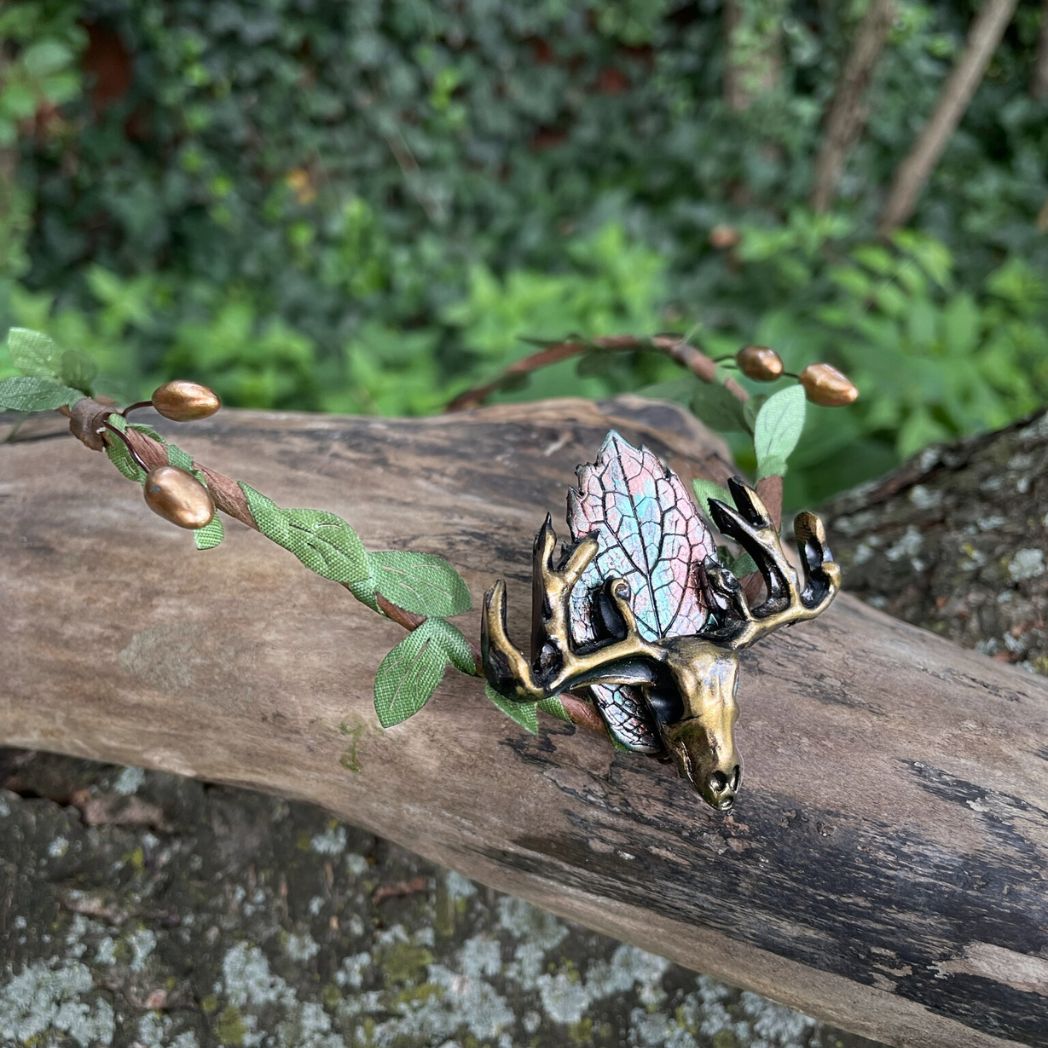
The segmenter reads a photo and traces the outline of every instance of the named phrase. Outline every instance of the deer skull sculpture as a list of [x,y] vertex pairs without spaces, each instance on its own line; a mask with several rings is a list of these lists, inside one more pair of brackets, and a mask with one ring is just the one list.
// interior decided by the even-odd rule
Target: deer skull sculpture
[[740,782],[741,764],[734,744],[738,652],[779,627],[815,617],[827,607],[840,588],[840,570],[826,545],[822,521],[812,513],[800,513],[793,524],[804,572],[800,582],[790,565],[768,511],[755,492],[737,478],[728,482],[735,506],[710,498],[709,513],[718,528],[751,555],[764,581],[765,597],[753,608],[733,572],[721,565],[710,532],[681,481],[647,449],[636,449],[614,431],[607,435],[595,464],[578,467],[579,487],[568,492],[568,521],[574,544],[555,560],[556,538],[549,515],[537,534],[534,549],[531,660],[512,643],[506,631],[506,586],[501,579],[486,593],[482,624],[482,651],[487,679],[505,698],[533,702],[586,687],[611,737],[627,749],[671,760],[707,803],[724,812],[732,807]]

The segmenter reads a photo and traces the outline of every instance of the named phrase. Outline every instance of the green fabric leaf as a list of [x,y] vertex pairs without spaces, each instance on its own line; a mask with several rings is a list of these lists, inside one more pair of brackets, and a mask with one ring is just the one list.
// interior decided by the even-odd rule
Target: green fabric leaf
[[472,675],[477,675],[477,669],[472,649],[467,639],[457,627],[439,618],[431,618],[426,621],[432,624],[432,630],[435,640],[439,643],[454,666],[463,672]]
[[[140,432],[161,444],[167,443],[162,435],[153,427],[146,424],[138,423],[127,423],[125,428]],[[126,422],[123,416],[112,416],[109,421],[113,422],[116,417]]]
[[775,455],[769,455],[758,463],[757,479],[772,476],[785,476],[787,469],[787,459],[783,457]]
[[448,664],[448,657],[438,638],[439,630],[428,620],[418,628],[407,634],[384,658],[378,669],[374,684],[375,709],[381,724],[386,728],[401,722],[417,713],[427,702],[441,682]]
[[[109,460],[125,478],[138,483],[143,483],[147,474],[137,463],[124,443],[116,436],[108,432],[103,432],[103,438],[106,444],[106,454]],[[129,427],[125,417],[115,413],[107,417],[110,426],[124,433]]]
[[217,547],[224,539],[224,525],[217,512],[209,523],[194,531],[194,539],[197,550],[205,550]]
[[556,695],[537,703],[537,709],[558,719],[571,723],[571,719],[559,696]]
[[708,514],[708,500],[712,498],[722,501],[731,506],[733,502],[729,493],[725,487],[705,478],[697,478],[692,480],[692,487],[699,506],[704,514]]
[[195,475],[197,471],[194,470],[192,457],[182,449],[173,444],[166,444],[167,458],[169,464],[173,466]]
[[290,551],[304,564],[317,574],[347,586],[357,599],[372,606],[375,582],[368,554],[357,534],[346,521],[331,512],[309,509],[284,509],[243,481],[239,483],[259,530],[270,539]]
[[77,350],[66,350],[61,353],[59,364],[59,377],[63,383],[71,387],[86,392],[90,392],[92,382],[96,376],[98,371],[97,365],[88,356]]
[[694,414],[709,427],[720,432],[744,431],[748,429],[742,402],[720,383],[709,383],[700,381],[697,385],[691,400],[691,408]]
[[42,333],[28,329],[15,327],[8,331],[7,344],[12,363],[23,375],[63,380],[61,362],[63,351],[52,339]]
[[376,551],[369,555],[375,578],[375,586],[378,592],[398,606],[414,613],[433,617],[449,617],[469,611],[472,603],[468,588],[458,572],[443,558],[433,554],[408,551]]
[[504,697],[488,684],[485,688],[485,693],[490,701],[512,720],[532,734],[537,734],[538,730],[537,709],[537,704],[532,702],[518,702]]
[[82,399],[84,395],[81,391],[69,387],[53,378],[23,375],[0,380],[0,410],[9,410],[21,412],[32,412],[52,410],[67,405],[71,405]]
[[[126,479],[143,484],[146,477],[145,471],[140,467],[123,442],[118,437],[108,432],[104,432],[103,437],[106,443],[106,454],[110,461]],[[115,413],[108,416],[107,420],[111,426],[121,432],[126,432],[127,428],[143,429],[147,427],[129,426],[125,417]]]
[[793,385],[770,396],[761,408],[757,416],[754,429],[754,441],[758,467],[758,478],[785,473],[786,461],[797,445],[804,427],[806,402],[803,388],[799,385]]

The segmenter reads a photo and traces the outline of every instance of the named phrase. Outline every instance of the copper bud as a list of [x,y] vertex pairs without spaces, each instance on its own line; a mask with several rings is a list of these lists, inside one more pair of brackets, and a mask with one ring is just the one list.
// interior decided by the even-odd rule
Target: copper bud
[[742,238],[738,228],[728,224],[717,224],[709,231],[709,243],[715,250],[727,250],[737,245]]
[[199,529],[211,521],[215,512],[215,507],[209,491],[187,471],[169,465],[162,465],[148,472],[144,485],[144,495],[147,505],[156,513],[177,526],[188,529]]
[[191,421],[206,418],[218,411],[221,406],[220,398],[209,387],[183,380],[174,380],[160,386],[153,392],[151,400],[154,407],[164,417],[176,421]]
[[783,374],[784,366],[782,359],[775,350],[765,346],[750,345],[740,349],[736,355],[736,363],[743,374],[752,379],[759,381],[772,381],[778,378]]
[[855,402],[859,395],[858,389],[845,374],[829,364],[817,363],[808,366],[800,373],[799,380],[805,391],[807,399],[813,403],[824,406],[844,406]]

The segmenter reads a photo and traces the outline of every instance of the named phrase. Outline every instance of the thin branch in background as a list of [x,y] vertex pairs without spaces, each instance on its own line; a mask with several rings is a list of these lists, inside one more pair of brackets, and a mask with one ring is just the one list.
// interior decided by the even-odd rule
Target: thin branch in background
[[967,42],[940,94],[935,110],[918,136],[910,152],[899,166],[880,217],[877,231],[885,237],[909,220],[934,168],[964,113],[981,80],[1016,6],[1017,0],[987,0],[972,25]]
[[[659,335],[646,338],[630,335],[616,335],[583,340],[567,340],[545,346],[537,352],[514,362],[492,381],[459,394],[446,407],[447,413],[457,412],[481,406],[490,396],[516,379],[565,360],[594,351],[621,351],[650,350],[662,353],[703,381],[709,383],[717,382],[717,361],[695,346],[681,338],[667,335]],[[756,485],[757,492],[766,505],[777,528],[781,527],[783,494],[782,476],[768,476],[760,479]],[[745,403],[749,398],[749,393],[732,378],[725,378],[722,383],[739,401]]]
[[866,97],[875,69],[888,37],[895,14],[894,0],[872,0],[857,30],[852,48],[843,66],[826,116],[822,141],[816,161],[811,205],[816,212],[825,212],[832,205],[840,178],[850,153],[862,134],[868,114]]
[[[723,77],[724,100],[730,110],[742,115],[779,90],[782,81],[783,63],[783,21],[787,14],[787,0],[770,0],[757,4],[744,0],[725,0],[723,7],[724,60]],[[782,162],[782,148],[762,132],[757,149],[769,164],[777,166]],[[728,189],[728,196],[736,206],[747,206],[751,201],[750,188],[742,181],[735,181]]]
[[1037,53],[1030,88],[1031,96],[1038,101],[1048,100],[1048,0],[1044,0],[1043,5]]
[[[716,371],[717,362],[691,343],[679,337],[666,335],[643,337],[631,335],[615,335],[583,340],[571,339],[547,345],[540,350],[511,364],[493,380],[483,385],[469,389],[459,394],[449,402],[445,411],[456,412],[481,406],[493,394],[520,377],[570,358],[596,351],[623,351],[652,350],[668,356],[703,381],[709,383],[717,381]],[[743,403],[750,397],[747,391],[732,379],[724,380],[724,386]]]

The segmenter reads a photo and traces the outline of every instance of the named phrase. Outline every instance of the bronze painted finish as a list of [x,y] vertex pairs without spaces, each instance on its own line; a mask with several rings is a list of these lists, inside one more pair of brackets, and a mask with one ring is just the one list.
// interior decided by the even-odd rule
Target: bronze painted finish
[[849,378],[837,369],[826,363],[809,364],[800,374],[799,380],[809,401],[822,406],[833,407],[846,406],[853,403],[858,399],[859,391]]
[[840,589],[840,569],[827,548],[822,521],[808,511],[796,516],[794,528],[804,575],[799,580],[788,560],[767,508],[754,490],[735,477],[728,483],[735,507],[711,498],[710,515],[722,534],[736,541],[753,559],[764,582],[765,597],[754,607],[737,577],[711,554],[702,565],[701,580],[711,613],[700,633],[648,641],[638,632],[628,584],[618,577],[604,580],[612,627],[606,640],[576,647],[570,634],[571,591],[599,550],[596,536],[584,537],[555,565],[556,538],[549,516],[538,532],[534,548],[532,658],[524,656],[507,634],[505,582],[499,579],[486,594],[482,622],[482,650],[487,680],[503,695],[521,702],[535,702],[575,688],[626,684],[640,691],[658,728],[663,754],[709,805],[723,812],[731,809],[740,785],[741,763],[734,743],[734,724],[737,718],[738,652],[778,628],[816,617],[828,606]]
[[209,417],[219,410],[221,402],[217,394],[207,387],[193,382],[182,380],[174,380],[160,386],[153,393],[151,399],[154,408],[163,416],[174,421],[193,421]]
[[149,471],[144,484],[144,495],[146,503],[154,512],[170,522],[180,527],[193,530],[201,528],[210,522],[215,512],[214,503],[207,489],[189,473],[174,466],[164,465]]
[[772,381],[782,376],[784,372],[784,364],[779,354],[770,347],[754,345],[748,345],[739,350],[736,356],[736,362],[741,372],[750,378],[759,381]]

